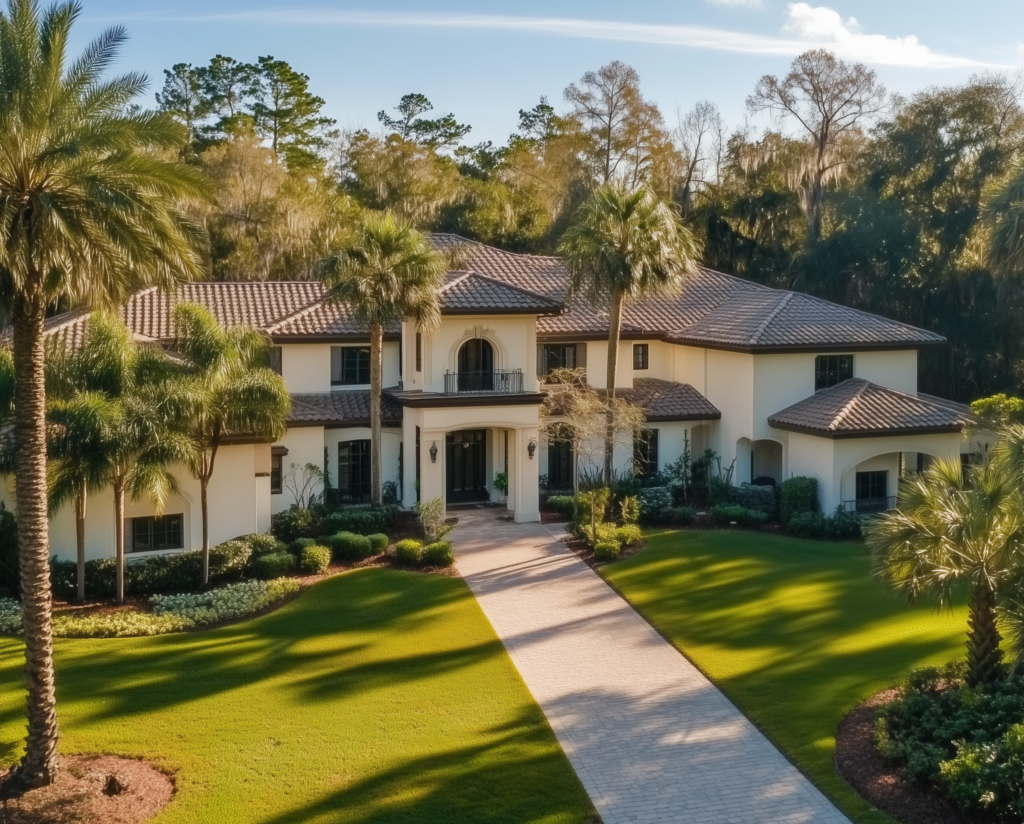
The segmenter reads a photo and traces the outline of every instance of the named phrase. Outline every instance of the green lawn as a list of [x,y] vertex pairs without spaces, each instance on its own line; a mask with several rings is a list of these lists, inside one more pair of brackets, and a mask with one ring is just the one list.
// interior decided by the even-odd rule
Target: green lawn
[[910,607],[872,576],[866,550],[860,545],[817,542],[746,532],[682,531],[650,533],[648,545],[636,556],[603,568],[604,577],[702,670],[833,800],[857,823],[889,822],[888,818],[868,807],[835,773],[832,760],[837,726],[843,715],[865,697],[889,685],[911,667],[945,662],[964,654],[965,610],[939,613],[925,605]]
[[[64,752],[107,752],[143,756],[177,771],[177,796],[157,821],[163,824],[223,822],[387,824],[469,822],[587,822],[593,809],[554,736],[465,584],[458,579],[370,569],[331,578],[280,610],[256,620],[210,632],[137,639],[60,641],[55,648]],[[21,642],[0,638],[0,761],[13,761],[24,733],[20,679]]]

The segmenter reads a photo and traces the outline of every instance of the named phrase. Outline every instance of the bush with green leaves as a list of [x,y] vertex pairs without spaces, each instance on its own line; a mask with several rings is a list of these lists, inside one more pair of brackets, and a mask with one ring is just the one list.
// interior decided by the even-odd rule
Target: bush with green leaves
[[305,537],[294,540],[288,550],[298,557],[306,547],[318,545],[322,539]]
[[269,580],[281,577],[291,572],[296,567],[296,556],[289,552],[285,552],[262,556],[251,563],[253,577],[263,580]]
[[440,540],[454,529],[454,525],[447,522],[447,516],[443,499],[435,498],[429,500],[418,502],[415,507],[418,519],[424,538],[429,542],[434,542]]
[[396,557],[399,563],[410,566],[418,565],[421,562],[423,553],[423,544],[419,541],[415,539],[404,539],[396,543]]
[[398,507],[394,505],[386,505],[371,509],[356,509],[352,508],[337,510],[326,515],[323,519],[324,533],[329,534],[335,534],[339,532],[352,532],[357,534],[366,535],[391,532],[395,526],[398,514]]
[[797,476],[784,481],[778,486],[779,506],[779,519],[784,527],[788,527],[790,520],[796,515],[802,513],[816,513],[821,511],[818,496],[818,484],[816,479],[802,476]]
[[623,546],[634,546],[638,544],[642,541],[642,532],[639,526],[632,524],[626,524],[617,528],[615,535],[617,542]]
[[340,532],[326,540],[333,553],[335,558],[339,560],[350,561],[358,561],[369,557],[373,554],[373,548],[369,538],[350,532]]
[[253,548],[250,558],[251,560],[268,555],[277,553],[290,551],[288,544],[277,540],[267,543],[260,543],[257,547]]
[[804,512],[793,516],[786,528],[786,532],[795,537],[819,540],[833,540],[838,541],[859,539],[862,534],[860,517],[855,513],[848,513],[840,505],[831,515],[825,516],[820,513]]
[[572,517],[574,508],[573,504],[574,498],[570,495],[555,495],[547,498],[546,503],[549,509],[565,517]]
[[321,506],[306,508],[300,508],[296,507],[272,516],[271,523],[271,534],[279,540],[289,544],[301,537],[312,537],[323,533],[323,529],[325,512]]
[[330,549],[324,546],[316,545],[303,548],[300,558],[300,568],[305,572],[309,574],[321,574],[325,572],[330,565],[332,554]]
[[617,532],[617,528],[615,524],[611,523],[601,523],[597,524],[596,528],[592,529],[589,523],[579,523],[576,528],[577,534],[589,547],[594,548],[599,542],[611,542],[618,543]]
[[673,503],[673,495],[671,487],[666,486],[646,487],[639,490],[637,497],[639,501],[641,518],[646,518],[652,514],[671,507]]
[[755,528],[764,525],[768,520],[768,515],[761,511],[748,509],[737,504],[718,504],[711,509],[711,514],[717,524],[728,525],[734,523],[742,526]]
[[611,561],[617,559],[620,555],[620,545],[614,541],[600,541],[594,547],[594,555],[597,560],[602,561]]
[[735,503],[745,508],[765,513],[770,518],[774,516],[777,510],[776,487],[768,485],[757,485],[744,483],[734,489],[734,497]]
[[451,543],[447,541],[438,541],[425,546],[422,551],[422,560],[425,565],[435,567],[448,567],[454,564],[455,560],[453,548]]
[[381,554],[386,550],[390,542],[388,536],[383,533],[375,533],[366,536],[369,541],[371,546],[372,554]]
[[273,535],[264,533],[254,533],[238,537],[233,541],[242,543],[248,546],[251,552],[252,557],[258,557],[262,555],[272,554],[277,548],[280,543]]
[[641,506],[639,496],[623,496],[619,504],[620,515],[622,524],[638,524],[641,516]]
[[650,525],[680,525],[684,526],[691,525],[696,519],[696,509],[686,506],[679,507],[671,507],[654,512],[649,515],[642,518],[643,523]]
[[1024,795],[1024,680],[1017,677],[970,689],[962,682],[967,669],[961,661],[949,667],[915,671],[904,681],[901,697],[881,710],[876,726],[875,744],[887,764],[903,768],[908,781],[919,786],[936,786],[966,812],[989,814],[995,820],[1021,820],[1021,799]]

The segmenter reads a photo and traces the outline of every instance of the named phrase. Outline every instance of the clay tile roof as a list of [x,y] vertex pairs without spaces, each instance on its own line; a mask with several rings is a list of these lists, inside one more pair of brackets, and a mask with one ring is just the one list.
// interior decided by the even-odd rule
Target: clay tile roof
[[[370,390],[349,390],[324,393],[292,394],[292,409],[288,422],[289,427],[303,426],[370,425]],[[402,407],[387,394],[383,394],[381,400],[382,421],[384,425],[399,425],[402,419]]]
[[460,268],[525,290],[532,293],[545,296],[561,304],[566,294],[568,286],[568,271],[559,257],[517,254],[493,248],[455,235],[438,233],[431,235],[430,240],[435,247],[443,249],[459,246],[464,249],[465,259]]
[[912,395],[854,378],[817,393],[768,417],[769,424],[776,428],[831,438],[836,438],[955,432],[974,422],[974,418],[959,404],[925,395]]
[[[369,333],[368,325],[349,305],[331,302],[325,293],[318,301],[268,327],[265,331],[274,338],[291,337],[314,337],[318,336],[335,337],[366,337]],[[400,321],[385,327],[385,334],[389,336],[400,334]]]
[[690,385],[659,379],[644,378],[635,380],[632,389],[624,389],[617,392],[618,396],[642,407],[646,414],[648,421],[676,421],[721,419],[721,412],[699,392]]
[[561,302],[518,286],[505,283],[472,271],[449,273],[447,284],[441,289],[442,313],[447,314],[456,314],[486,312],[498,312],[514,314],[547,314],[561,312],[564,306]]

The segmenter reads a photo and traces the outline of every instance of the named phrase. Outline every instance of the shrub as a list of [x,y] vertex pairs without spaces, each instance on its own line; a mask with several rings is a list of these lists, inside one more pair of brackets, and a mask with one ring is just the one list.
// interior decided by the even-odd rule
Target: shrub
[[289,545],[281,541],[275,541],[269,544],[261,544],[257,547],[253,549],[250,558],[251,560],[268,555],[283,552],[289,552]]
[[641,514],[641,506],[639,498],[635,496],[624,496],[620,503],[621,519],[624,524],[638,524]]
[[366,535],[378,533],[387,533],[393,530],[397,519],[398,507],[393,505],[387,505],[372,509],[343,509],[332,512],[324,517],[323,521],[324,533],[335,534],[339,532],[352,532],[357,534]]
[[289,544],[301,537],[311,537],[322,532],[324,516],[324,510],[320,507],[312,507],[310,508],[294,508],[272,516],[271,527],[271,534],[279,540]]
[[259,611],[288,595],[299,591],[301,585],[293,579],[284,578],[270,581],[251,581],[238,583],[201,593],[152,597],[149,601],[155,616],[173,615],[191,622],[193,626],[201,626],[241,618]]
[[423,562],[428,566],[447,567],[454,564],[455,558],[451,542],[446,541],[439,541],[430,544],[423,548],[422,555]]
[[12,598],[4,597],[0,599],[0,633],[13,635],[21,632],[22,628],[22,612],[20,603]]
[[390,542],[388,536],[383,533],[376,533],[366,536],[370,543],[372,554],[380,554],[386,550]]
[[5,508],[0,508],[0,590],[6,592],[8,597],[15,598],[20,597],[20,580],[18,550],[17,527],[16,520],[13,514]]
[[323,574],[328,568],[331,561],[331,550],[326,547],[317,545],[319,546],[308,546],[302,550],[300,565],[302,570],[310,574]]
[[234,542],[240,542],[247,545],[250,549],[253,557],[258,557],[262,555],[272,554],[280,542],[272,534],[258,533],[255,533],[237,537]]
[[671,507],[673,503],[673,496],[671,488],[667,486],[660,487],[649,487],[640,489],[637,497],[640,505],[640,513],[642,518],[647,518],[657,512]]
[[774,515],[777,509],[776,490],[775,486],[766,486],[744,483],[734,489],[734,498],[736,503],[745,508],[762,512],[770,517]]
[[733,522],[746,527],[758,527],[767,522],[768,516],[763,512],[756,510],[751,510],[737,504],[720,504],[712,507],[711,514],[715,521],[720,524],[729,524]]
[[642,533],[640,527],[634,524],[628,524],[618,528],[615,533],[617,542],[623,546],[633,546],[640,543],[642,539]]
[[779,507],[780,521],[784,527],[788,527],[790,521],[793,516],[800,513],[812,513],[819,512],[820,508],[818,497],[818,485],[816,479],[802,476],[788,479],[782,482],[779,487]]
[[[244,578],[252,552],[251,545],[235,539],[211,548],[209,560],[209,579],[211,583],[231,582],[238,581]],[[154,593],[161,590],[150,589]]]
[[785,528],[787,533],[795,537],[810,539],[821,539],[825,532],[825,518],[822,514],[814,512],[803,512],[792,515]]
[[555,495],[547,498],[547,506],[552,510],[566,517],[572,517],[573,511],[573,497],[569,495]]
[[301,555],[302,550],[310,546],[318,545],[321,539],[317,539],[308,537],[303,537],[292,542],[289,548],[290,551],[297,556]]
[[350,532],[341,532],[329,539],[329,545],[336,559],[342,560],[357,561],[368,557],[374,553],[370,539]]
[[696,512],[694,508],[686,506],[679,507],[670,507],[653,512],[646,515],[642,519],[644,523],[649,524],[684,525],[691,525],[696,519]]
[[596,559],[600,561],[611,561],[617,559],[620,553],[620,547],[618,543],[613,541],[601,541],[596,544],[594,548],[594,554]]
[[604,520],[606,510],[611,500],[611,490],[606,487],[580,492],[577,501],[577,518],[580,523],[585,522],[589,524],[592,520],[599,524]]
[[858,514],[845,512],[840,505],[832,514],[826,517],[819,513],[813,513],[807,512],[798,514],[792,517],[786,529],[787,533],[796,537],[821,540],[851,540],[861,537],[861,523]]
[[617,529],[615,525],[610,523],[604,524],[599,523],[593,532],[589,523],[582,523],[577,525],[576,529],[577,533],[591,548],[595,547],[597,543],[604,542],[611,542],[618,543],[617,536]]
[[454,525],[447,523],[444,501],[440,498],[417,502],[416,507],[417,516],[425,539],[429,542],[435,542],[440,540],[454,529]]
[[423,546],[420,541],[413,539],[406,539],[399,541],[396,545],[396,556],[398,561],[405,565],[417,565],[422,561]]
[[281,577],[294,569],[297,560],[293,554],[286,552],[262,556],[252,563],[252,573],[255,578],[263,580],[269,580]]

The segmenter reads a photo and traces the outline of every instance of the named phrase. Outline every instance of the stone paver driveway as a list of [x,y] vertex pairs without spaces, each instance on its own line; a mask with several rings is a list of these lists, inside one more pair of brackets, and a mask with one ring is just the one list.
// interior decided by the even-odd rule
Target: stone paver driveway
[[848,824],[847,820],[705,677],[559,540],[562,528],[497,520],[500,509],[459,510],[460,525],[453,534],[458,566],[546,716],[605,824],[764,824],[768,822]]

